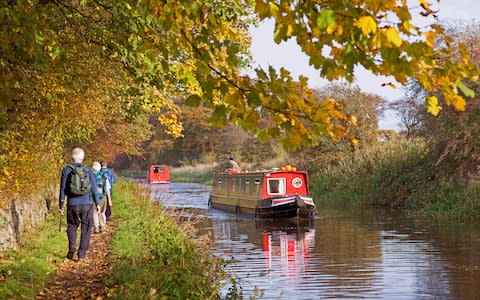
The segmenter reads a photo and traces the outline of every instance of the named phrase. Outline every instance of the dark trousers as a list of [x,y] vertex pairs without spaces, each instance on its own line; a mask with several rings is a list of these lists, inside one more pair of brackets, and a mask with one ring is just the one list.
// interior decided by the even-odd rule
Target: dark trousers
[[77,231],[80,224],[81,226],[80,246],[78,249],[78,258],[85,258],[89,246],[91,234],[91,230],[93,223],[93,204],[87,205],[67,205],[67,233],[69,244],[69,250],[76,249]]
[[[111,205],[110,207],[107,203],[106,212],[105,210],[106,219],[107,223],[109,221],[112,214]],[[112,190],[110,190],[111,199],[113,199],[113,197]]]

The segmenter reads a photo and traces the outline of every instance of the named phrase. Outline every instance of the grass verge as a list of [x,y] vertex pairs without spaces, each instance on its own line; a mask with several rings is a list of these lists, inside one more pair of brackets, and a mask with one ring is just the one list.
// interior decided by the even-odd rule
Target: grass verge
[[45,287],[50,275],[55,269],[58,264],[63,261],[67,250],[67,239],[65,231],[65,223],[64,216],[62,216],[63,227],[59,231],[59,224],[60,220],[58,215],[50,214],[45,222],[28,232],[22,234],[20,245],[15,249],[8,250],[0,254],[0,299],[32,299]]
[[215,164],[199,164],[194,166],[187,166],[176,168],[172,168],[170,171],[170,175],[171,181],[176,182],[192,182],[210,185],[212,184],[212,174]]
[[402,210],[410,214],[422,214],[438,219],[454,219],[468,221],[478,219],[480,215],[480,188],[470,189],[451,181],[447,181],[437,176],[435,166],[427,156],[428,151],[427,144],[421,140],[400,140],[394,142],[372,145],[355,153],[355,155],[338,161],[335,165],[327,166],[318,170],[312,177],[311,183],[313,196],[321,202],[332,203],[339,203],[350,206],[362,206],[375,205],[391,207]]
[[109,297],[115,299],[213,299],[217,298],[221,287],[220,282],[223,278],[222,261],[214,257],[208,250],[208,244],[200,239],[193,239],[192,230],[188,223],[182,223],[181,228],[173,218],[164,213],[160,204],[151,201],[147,193],[134,183],[130,182],[123,182],[117,185],[114,212],[118,224],[112,239],[112,253],[111,257],[113,268],[112,276],[107,280],[110,287]]

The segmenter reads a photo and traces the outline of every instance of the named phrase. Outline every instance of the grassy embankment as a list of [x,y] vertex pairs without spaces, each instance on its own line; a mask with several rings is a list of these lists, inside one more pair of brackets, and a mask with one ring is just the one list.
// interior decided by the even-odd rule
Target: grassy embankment
[[[197,163],[191,166],[173,167],[169,167],[170,182],[191,182],[200,183],[208,185],[211,185],[212,181],[212,174],[215,164],[213,163]],[[120,175],[127,178],[142,179],[146,179],[146,171],[125,170],[127,171],[121,171]]]
[[33,230],[25,233],[21,236],[22,243],[14,250],[10,250],[0,253],[0,299],[29,299],[34,298],[37,293],[43,289],[50,275],[55,269],[58,263],[62,262],[66,254],[67,244],[67,240],[65,230],[65,219],[63,222],[61,231],[59,231],[59,218],[58,214],[50,214],[46,221]]
[[113,274],[109,281],[109,285],[116,287],[112,290],[112,298],[131,299],[146,299],[153,296],[177,299],[202,299],[215,298],[221,288],[219,283],[223,274],[221,267],[221,262],[207,251],[207,245],[197,240],[190,239],[192,233],[188,223],[183,223],[181,227],[170,217],[163,213],[160,205],[151,201],[147,195],[142,195],[141,191],[134,183],[124,182],[117,189],[117,197],[115,208],[115,214],[119,221],[112,240],[112,250]]
[[212,185],[212,174],[215,164],[208,164],[199,164],[192,166],[187,166],[175,168],[172,168],[170,173],[171,181],[176,182],[193,182],[200,183],[208,185]]
[[[117,225],[112,240],[112,251],[111,260],[113,271],[111,278],[107,278],[107,284],[111,287],[109,296],[115,299],[145,299],[153,296],[182,299],[195,299],[216,298],[220,287],[219,283],[223,274],[220,262],[205,250],[205,245],[191,239],[189,235],[188,224],[179,227],[174,219],[164,214],[159,206],[151,202],[134,183],[122,181],[116,185],[116,193],[114,213]],[[43,288],[58,264],[64,260],[67,242],[65,231],[65,220],[61,231],[59,231],[59,217],[52,214],[47,221],[34,230],[23,235],[21,245],[16,249],[1,253],[0,270],[0,299],[33,298]]]
[[414,214],[423,214],[437,219],[448,218],[466,220],[478,219],[480,210],[480,190],[476,188],[466,188],[452,181],[447,181],[438,176],[435,165],[428,156],[427,144],[421,140],[398,140],[390,142],[373,145],[357,152],[352,156],[341,159],[334,165],[319,168],[312,177],[311,184],[313,194],[320,202],[339,203],[351,206],[361,206],[376,205],[393,207]]

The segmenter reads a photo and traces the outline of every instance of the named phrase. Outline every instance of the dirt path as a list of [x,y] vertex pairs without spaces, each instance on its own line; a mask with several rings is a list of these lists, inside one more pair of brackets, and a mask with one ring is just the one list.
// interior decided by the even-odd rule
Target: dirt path
[[73,260],[65,259],[63,263],[59,265],[53,277],[43,291],[39,293],[36,299],[102,299],[106,299],[107,290],[103,281],[111,274],[111,267],[108,262],[108,256],[110,252],[110,246],[109,246],[114,224],[109,224],[104,231],[100,233],[92,234],[89,251],[86,259],[80,262]]

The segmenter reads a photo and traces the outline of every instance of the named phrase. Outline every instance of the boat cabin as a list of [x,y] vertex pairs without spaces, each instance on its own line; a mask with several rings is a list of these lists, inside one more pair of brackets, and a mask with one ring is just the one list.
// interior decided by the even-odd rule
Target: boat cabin
[[289,216],[310,215],[315,213],[315,205],[312,197],[309,196],[308,177],[307,173],[303,171],[269,170],[270,171],[249,172],[233,173],[229,172],[214,174],[213,179],[213,184],[209,202],[212,207],[226,210],[238,213],[250,214],[259,217]]
[[147,179],[148,183],[169,183],[169,177],[168,166],[165,164],[152,164],[149,168],[147,175]]

